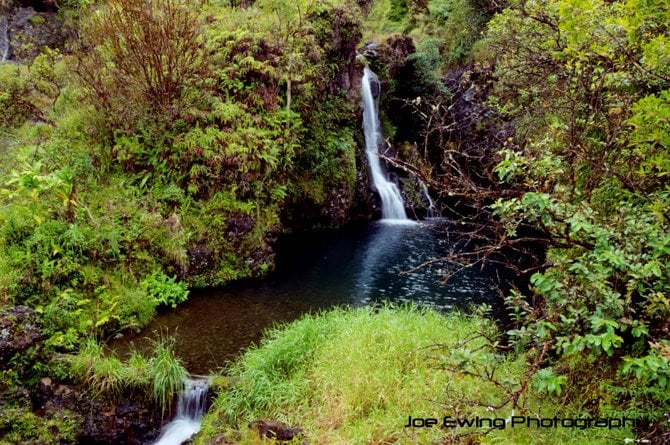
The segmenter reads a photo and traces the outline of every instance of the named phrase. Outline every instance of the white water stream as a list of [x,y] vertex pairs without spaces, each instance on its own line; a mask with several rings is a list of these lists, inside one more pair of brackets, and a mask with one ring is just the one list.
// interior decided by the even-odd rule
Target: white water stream
[[426,184],[422,181],[420,181],[422,187],[422,191],[429,205],[427,211],[427,217],[430,218],[439,217],[440,215],[433,200],[430,195]]
[[380,88],[378,78],[369,68],[365,66],[361,89],[363,104],[363,127],[365,138],[366,153],[368,160],[373,184],[380,196],[382,207],[382,219],[400,222],[409,222],[405,212],[403,200],[397,185],[393,182],[388,180],[382,166],[378,150],[383,140],[380,128],[380,123],[378,115],[378,99]]
[[0,63],[1,63],[7,60],[9,56],[10,45],[8,31],[9,33],[9,20],[7,16],[2,15],[0,18]]
[[186,379],[184,382],[184,388],[180,395],[178,400],[177,411],[175,418],[163,427],[162,433],[154,445],[180,445],[199,431],[206,406],[208,388],[208,384],[207,380],[201,379]]

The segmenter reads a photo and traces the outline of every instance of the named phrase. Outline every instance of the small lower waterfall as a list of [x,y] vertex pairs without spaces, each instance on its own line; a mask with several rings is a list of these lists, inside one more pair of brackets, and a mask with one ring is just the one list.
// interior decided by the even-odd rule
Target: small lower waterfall
[[365,138],[366,153],[374,186],[380,195],[382,207],[382,220],[393,220],[408,221],[405,211],[402,197],[396,184],[388,180],[383,170],[378,151],[382,138],[378,113],[379,81],[377,77],[369,68],[365,67],[361,87],[363,103],[363,127]]
[[10,47],[8,31],[9,31],[9,21],[8,17],[3,15],[4,16],[0,16],[0,63],[8,60]]
[[176,415],[174,419],[164,426],[160,436],[154,445],[180,445],[198,432],[199,432],[202,418],[205,412],[208,389],[208,381],[205,379],[193,379],[187,378],[184,382],[184,388],[179,396]]
[[423,193],[429,205],[427,211],[427,215],[425,215],[429,218],[431,218],[440,217],[439,212],[438,212],[434,202],[429,194],[429,192],[426,184],[422,181],[420,181],[422,188]]

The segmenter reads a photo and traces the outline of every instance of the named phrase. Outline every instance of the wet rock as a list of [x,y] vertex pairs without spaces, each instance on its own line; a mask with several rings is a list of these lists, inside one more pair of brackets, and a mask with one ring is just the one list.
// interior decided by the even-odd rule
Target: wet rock
[[357,166],[356,184],[354,200],[354,205],[351,210],[351,219],[361,221],[381,218],[381,208],[378,194],[370,187],[371,179],[368,171],[366,155],[362,147],[357,154],[358,160],[357,159],[358,168]]
[[255,420],[249,423],[249,428],[257,430],[261,438],[269,438],[281,441],[289,441],[297,437],[301,436],[303,432],[302,428],[296,427],[291,427],[285,423],[273,420]]
[[57,0],[18,0],[17,3],[25,8],[32,8],[36,11],[43,12],[57,12],[58,8]]
[[282,220],[284,227],[291,231],[298,231],[309,230],[317,228],[335,228],[340,227],[355,218],[356,210],[360,203],[356,202],[356,190],[350,189],[346,186],[342,185],[330,190],[321,202],[315,202],[311,199],[305,198],[298,202],[293,204],[282,216]]
[[398,70],[404,66],[408,57],[417,51],[412,38],[408,36],[399,34],[395,34],[387,38],[379,47],[379,62],[387,68],[388,74],[391,78],[395,77]]
[[[492,82],[492,72],[472,64],[468,64],[452,68],[443,79],[445,85],[451,93],[451,99],[449,108],[453,124],[448,138],[458,145],[461,152],[466,154],[473,159],[494,159],[493,154],[506,140],[514,135],[514,127],[509,121],[489,108],[486,102]],[[474,170],[483,169],[482,165],[473,165]]]
[[3,62],[8,59],[10,53],[9,32],[9,21],[7,15],[0,10],[0,62]]
[[349,211],[352,206],[352,193],[347,190],[341,189],[335,191],[329,196],[325,205],[322,210],[322,215],[332,226],[337,227],[344,225],[347,221],[349,217]]
[[274,238],[270,235],[267,235],[265,241],[258,246],[256,248],[245,260],[245,264],[248,268],[250,272],[250,276],[255,277],[263,276],[274,268],[274,262],[275,254],[271,246],[274,242]]
[[250,232],[255,227],[256,223],[255,219],[247,215],[243,215],[229,218],[227,222],[225,231],[228,238],[238,238]]
[[194,274],[201,273],[209,269],[213,265],[215,260],[214,255],[215,253],[213,249],[205,245],[197,245],[189,248],[188,247],[187,254],[189,261],[189,273]]
[[67,410],[78,414],[83,419],[78,439],[78,444],[89,444],[104,445],[109,444],[130,445],[148,443],[158,437],[162,420],[160,412],[148,398],[141,394],[129,394],[114,399],[100,395],[94,395],[74,385],[53,382],[50,378],[46,377],[40,380],[38,398],[39,403],[38,410],[45,416],[54,416],[63,411]]
[[372,78],[369,83],[370,85],[370,90],[372,95],[374,99],[378,99],[380,95],[381,89],[381,87],[378,79],[376,78]]
[[208,445],[232,445],[240,443],[241,439],[241,435],[240,435],[239,431],[234,431],[229,434],[222,434],[224,433],[218,435],[213,439],[207,442]]
[[12,307],[0,312],[0,369],[8,369],[10,360],[17,354],[24,353],[30,348],[37,345],[43,339],[42,328],[36,312],[27,306],[20,305]]
[[400,34],[393,34],[381,43],[377,43],[372,41],[368,41],[360,48],[358,52],[371,66],[374,71],[383,78],[395,78],[399,70],[405,67],[407,59],[410,55],[417,51],[412,38],[408,36]]
[[[55,48],[64,48],[72,32],[72,27],[66,25],[56,12],[55,2],[43,2],[20,2],[20,7],[11,6],[2,11],[8,20],[7,35],[8,48],[7,59],[23,62],[29,62],[39,54],[44,47]],[[51,3],[55,5],[50,7]]]
[[32,408],[32,404],[30,392],[25,387],[18,387],[3,391],[0,395],[0,412],[5,407],[13,407],[30,411]]
[[371,41],[366,41],[363,46],[358,52],[367,60],[373,60],[379,57],[379,44],[375,42]]

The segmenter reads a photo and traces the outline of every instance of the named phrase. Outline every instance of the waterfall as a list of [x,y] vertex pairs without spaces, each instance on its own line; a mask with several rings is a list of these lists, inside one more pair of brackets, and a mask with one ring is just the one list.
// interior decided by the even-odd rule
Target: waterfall
[[154,445],[179,445],[186,441],[200,430],[201,421],[205,411],[208,388],[208,383],[206,379],[193,379],[187,378],[184,382],[184,388],[179,396],[176,415],[174,419],[163,427],[162,433]]
[[378,151],[382,138],[378,113],[378,100],[380,89],[378,77],[366,66],[361,87],[363,103],[363,125],[366,153],[370,168],[373,184],[380,196],[382,207],[382,220],[394,220],[407,221],[403,200],[396,184],[388,180],[383,170]]
[[7,16],[3,15],[4,16],[0,16],[0,64],[8,59],[9,55],[10,46],[8,34],[9,24],[9,20]]
[[420,181],[420,182],[422,186],[422,190],[425,197],[429,204],[427,211],[427,215],[425,215],[429,218],[431,218],[440,217],[439,212],[438,212],[434,202],[430,196],[429,193],[427,186],[423,181]]

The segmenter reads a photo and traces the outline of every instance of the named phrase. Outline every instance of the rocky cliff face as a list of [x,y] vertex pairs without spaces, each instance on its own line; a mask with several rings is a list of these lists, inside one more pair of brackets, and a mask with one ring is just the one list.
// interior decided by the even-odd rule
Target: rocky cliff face
[[360,80],[362,76],[362,66],[356,62],[357,50],[362,35],[360,17],[357,12],[342,8],[324,9],[310,18],[314,25],[315,42],[321,53],[320,65],[325,76],[313,82],[315,90],[310,104],[306,104],[302,113],[307,133],[304,140],[312,147],[307,147],[306,155],[298,155],[299,170],[298,188],[304,189],[291,199],[281,215],[286,230],[303,230],[318,227],[338,227],[361,215],[370,216],[362,191],[362,184],[356,175],[365,165],[359,163],[357,148],[362,145],[358,140],[361,130],[360,115],[355,111],[360,109]]
[[65,18],[59,15],[56,1],[16,1],[0,7],[0,59],[21,62],[29,62],[39,54],[44,47],[52,48],[65,49],[68,39],[72,33],[72,28]]

